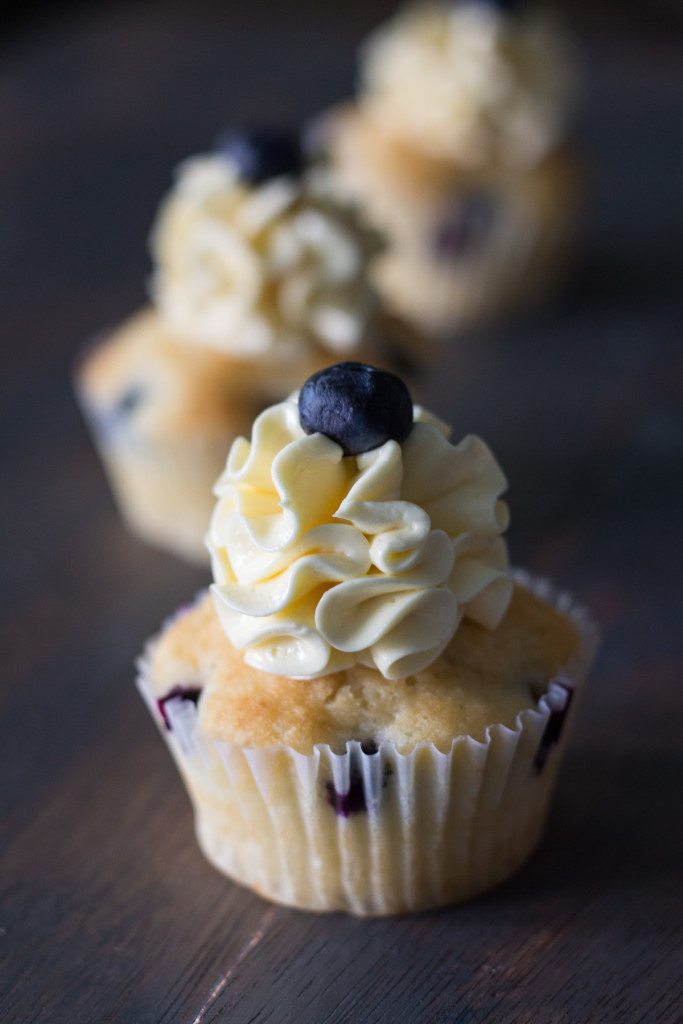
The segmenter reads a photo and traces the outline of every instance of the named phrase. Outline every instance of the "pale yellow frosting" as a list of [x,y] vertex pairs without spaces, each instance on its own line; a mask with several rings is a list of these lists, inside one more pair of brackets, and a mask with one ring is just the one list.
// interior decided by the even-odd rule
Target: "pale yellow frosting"
[[505,614],[511,593],[506,546],[501,536],[508,523],[507,506],[499,499],[507,480],[484,441],[470,435],[454,446],[448,442],[446,426],[417,406],[412,431],[402,445],[392,440],[363,455],[345,457],[340,447],[324,435],[303,433],[295,396],[262,412],[254,424],[251,442],[241,437],[232,446],[225,471],[214,489],[218,498],[207,539],[215,581],[212,591],[218,616],[230,641],[253,667],[278,675],[313,678],[360,663],[377,669],[388,679],[401,678],[422,670],[441,654],[464,616],[493,629]]
[[435,158],[450,159],[469,168],[496,164],[529,165],[538,162],[561,140],[565,132],[575,90],[571,47],[558,27],[547,14],[509,14],[482,0],[463,0],[459,3],[427,2],[410,6],[370,37],[363,52],[362,69],[363,88],[361,105],[381,130],[402,137]]
[[256,356],[270,352],[276,345],[281,355],[318,344],[336,354],[351,353],[361,341],[376,302],[365,272],[368,259],[377,249],[377,240],[354,219],[351,213],[296,179],[282,176],[256,186],[243,183],[231,161],[217,154],[190,159],[179,167],[176,184],[162,205],[152,233],[151,246],[155,267],[151,284],[153,297],[168,329],[181,338],[236,355]]

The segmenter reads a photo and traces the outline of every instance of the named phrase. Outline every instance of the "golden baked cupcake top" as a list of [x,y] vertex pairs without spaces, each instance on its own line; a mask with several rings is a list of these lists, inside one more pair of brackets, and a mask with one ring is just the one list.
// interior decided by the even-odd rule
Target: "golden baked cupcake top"
[[395,680],[418,672],[436,660],[466,618],[493,630],[505,615],[512,588],[503,533],[508,523],[507,507],[500,497],[506,486],[505,477],[485,442],[470,435],[454,446],[447,439],[448,427],[419,407],[414,407],[404,383],[393,375],[359,363],[342,363],[311,376],[299,394],[264,411],[255,422],[251,440],[240,438],[231,447],[226,468],[214,489],[218,498],[207,539],[215,580],[212,590],[218,617],[230,641],[250,666],[271,674],[312,679],[360,664],[377,670],[383,678]]
[[420,671],[388,684],[378,671],[360,664],[308,681],[270,673],[245,665],[241,653],[232,646],[222,629],[208,593],[172,623],[149,650],[146,678],[152,683],[164,719],[168,700],[190,700],[197,705],[202,733],[247,747],[265,747],[283,744],[308,754],[317,743],[342,751],[349,740],[363,741],[369,752],[381,743],[392,742],[400,752],[410,752],[419,742],[433,743],[439,750],[449,751],[456,736],[469,736],[482,742],[488,726],[498,723],[513,729],[518,712],[535,706],[550,680],[575,655],[579,641],[572,621],[519,585],[514,586],[508,611],[494,632],[466,618],[438,659]]
[[531,165],[538,162],[562,140],[573,104],[575,77],[571,47],[562,30],[546,12],[507,10],[508,5],[486,0],[462,0],[452,3],[429,0],[408,7],[370,36],[362,52],[361,91],[360,104],[380,133],[395,135],[433,157],[473,168],[491,165]]
[[179,166],[175,185],[162,204],[150,238],[154,269],[151,285],[153,298],[169,330],[180,338],[238,356],[262,356],[277,348],[279,355],[296,354],[314,345],[337,356],[353,352],[363,341],[377,302],[366,275],[367,262],[378,249],[377,237],[361,225],[353,213],[322,193],[306,178],[296,144],[279,133],[231,134],[213,153],[189,159]]

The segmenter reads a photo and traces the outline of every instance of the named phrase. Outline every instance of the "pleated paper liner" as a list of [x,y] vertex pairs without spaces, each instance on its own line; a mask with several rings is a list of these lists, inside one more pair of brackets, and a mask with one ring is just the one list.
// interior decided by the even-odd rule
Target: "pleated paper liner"
[[222,873],[276,902],[312,910],[344,910],[360,915],[384,915],[425,909],[467,899],[503,881],[524,863],[539,841],[570,721],[596,647],[597,631],[585,611],[546,582],[516,572],[516,581],[572,619],[580,641],[575,656],[548,684],[536,707],[520,712],[512,729],[498,723],[489,727],[482,742],[467,736],[456,737],[447,753],[423,742],[405,755],[388,742],[372,747],[353,741],[339,754],[323,743],[305,755],[285,746],[251,749],[202,735],[193,700],[165,699],[162,717],[148,677],[149,652],[141,659],[138,685],[184,777],[195,810],[198,841],[205,855]]

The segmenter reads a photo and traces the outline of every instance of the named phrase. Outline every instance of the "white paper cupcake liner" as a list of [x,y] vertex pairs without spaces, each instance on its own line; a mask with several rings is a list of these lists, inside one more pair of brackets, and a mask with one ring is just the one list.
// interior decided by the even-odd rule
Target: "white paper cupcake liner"
[[597,643],[597,632],[587,613],[549,583],[518,572],[515,580],[571,618],[579,635],[578,651],[569,664],[551,680],[536,707],[520,712],[512,729],[499,724],[488,727],[483,742],[464,735],[454,738],[450,751],[442,752],[429,743],[420,743],[408,754],[399,753],[390,742],[369,753],[359,742],[349,742],[342,754],[321,743],[308,755],[284,746],[250,749],[202,735],[195,706],[190,700],[166,699],[163,709],[171,729],[166,729],[149,679],[149,649],[140,661],[139,688],[163,734],[183,776],[195,808],[197,836],[204,854],[221,872],[277,902],[313,910],[345,910],[361,915],[380,915],[413,911],[466,899],[506,879],[529,857],[540,835],[566,735],[568,713],[573,711]]

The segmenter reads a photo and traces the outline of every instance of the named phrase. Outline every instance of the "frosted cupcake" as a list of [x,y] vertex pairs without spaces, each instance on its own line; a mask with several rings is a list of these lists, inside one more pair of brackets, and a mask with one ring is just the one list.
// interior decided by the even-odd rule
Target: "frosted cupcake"
[[451,445],[445,425],[412,402],[401,380],[366,366],[342,363],[310,378],[300,393],[260,414],[249,440],[236,440],[216,489],[217,501],[208,537],[215,581],[210,591],[176,616],[148,647],[141,662],[140,687],[182,773],[195,808],[198,842],[217,869],[268,898],[307,909],[383,914],[413,911],[468,898],[508,878],[537,844],[566,736],[566,723],[591,658],[594,636],[584,614],[546,585],[510,573],[503,534],[508,520],[504,476],[485,442],[471,435]]
[[150,239],[154,266],[151,287],[153,306],[132,318],[85,355],[77,375],[77,390],[126,521],[139,535],[196,561],[208,561],[203,541],[212,508],[211,487],[223,467],[230,442],[249,429],[258,410],[289,393],[300,380],[344,354],[361,353],[391,362],[412,346],[415,334],[382,311],[366,273],[369,257],[378,250],[378,238],[335,200],[320,196],[305,182],[300,150],[291,137],[277,133],[237,133],[226,138],[216,152],[186,161],[179,169],[175,185],[162,204]]
[[548,294],[565,267],[576,218],[576,162],[566,143],[575,90],[571,47],[548,14],[490,0],[462,0],[458,3],[430,2],[409,7],[369,38],[363,50],[359,101],[332,114],[323,124],[322,137],[332,168],[332,187],[340,194],[357,202],[371,221],[385,232],[391,244],[376,263],[376,281],[393,307],[438,334],[487,319]]

